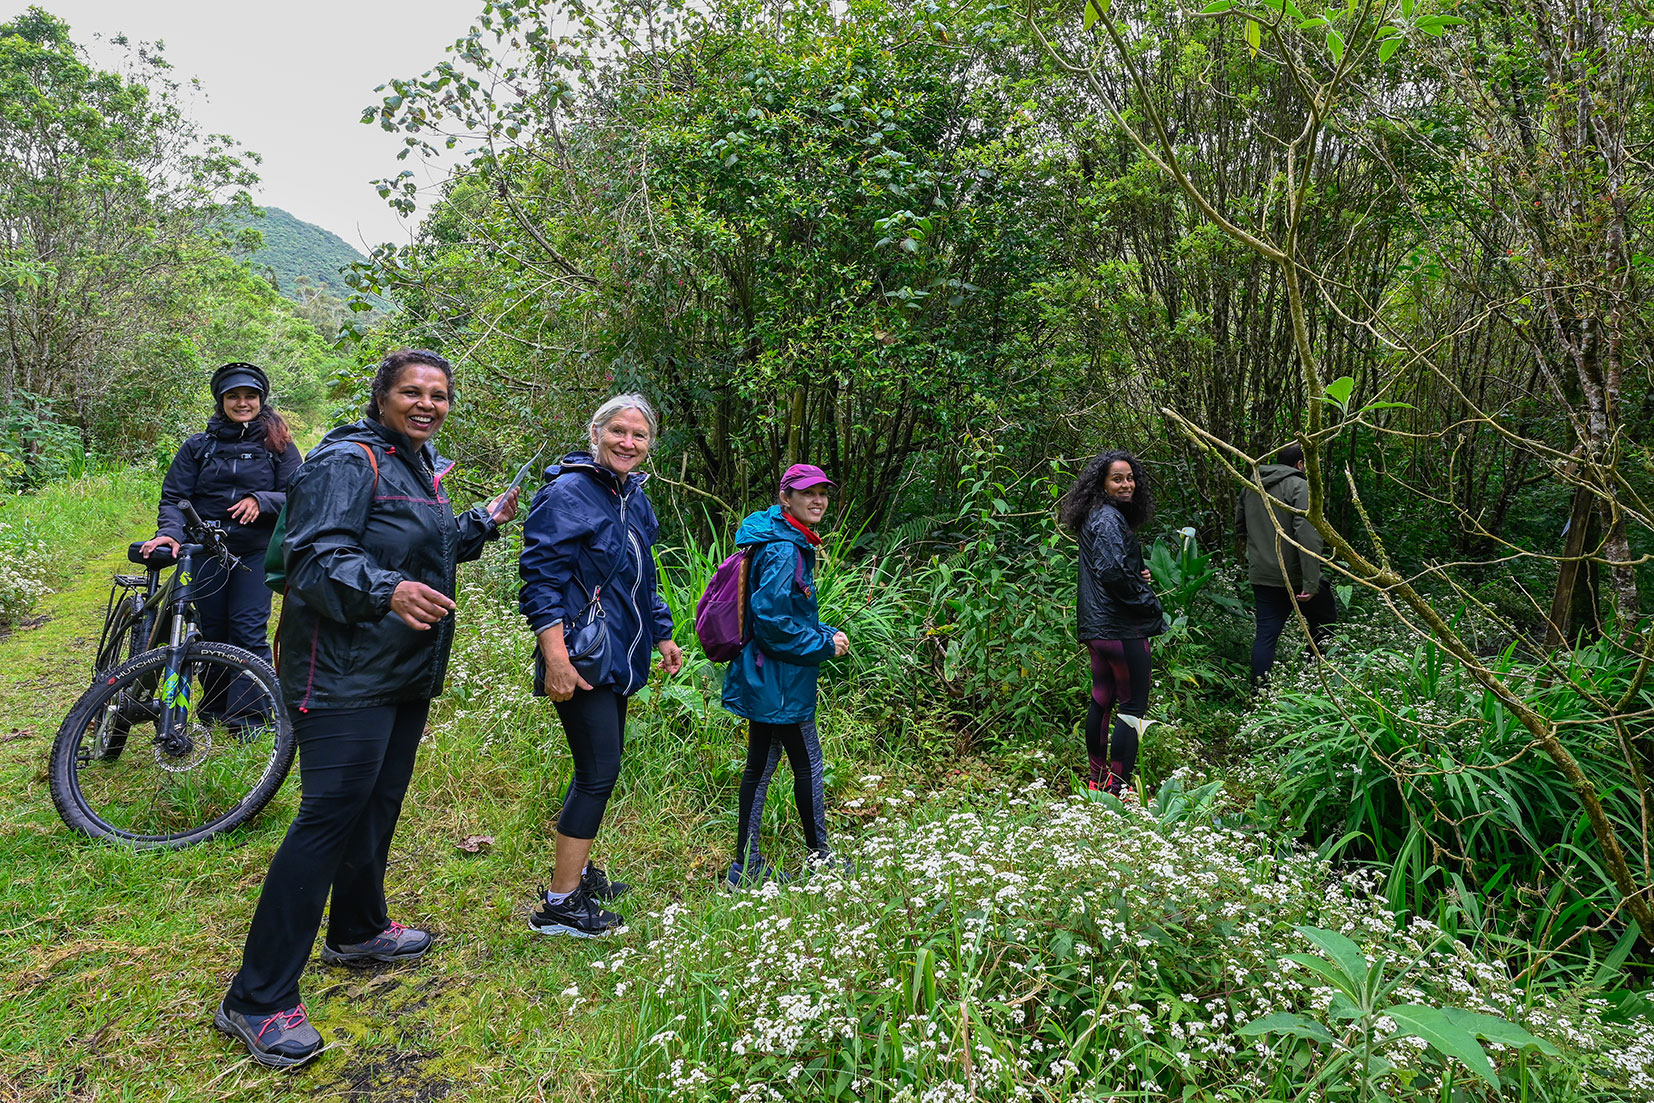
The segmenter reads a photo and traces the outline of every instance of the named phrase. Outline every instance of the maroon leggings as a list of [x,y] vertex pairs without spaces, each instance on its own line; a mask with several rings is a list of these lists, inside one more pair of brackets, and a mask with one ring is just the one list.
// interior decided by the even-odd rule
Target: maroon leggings
[[[1120,720],[1122,715],[1143,718],[1147,706],[1151,669],[1150,639],[1086,640],[1091,662],[1092,682],[1086,725],[1086,743],[1089,760],[1089,780],[1115,793],[1130,779],[1138,751],[1139,733],[1133,726]],[[1104,745],[1104,731],[1109,725],[1110,714],[1116,710],[1108,744]]]

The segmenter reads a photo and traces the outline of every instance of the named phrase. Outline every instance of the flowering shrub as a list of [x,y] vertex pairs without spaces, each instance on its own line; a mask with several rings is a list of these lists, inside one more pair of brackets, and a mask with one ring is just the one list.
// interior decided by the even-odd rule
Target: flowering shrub
[[[1174,1098],[1223,1089],[1238,1098],[1288,1098],[1328,1060],[1327,1047],[1297,1038],[1244,1036],[1239,1028],[1276,1012],[1296,1012],[1338,1025],[1340,998],[1320,975],[1281,956],[1313,948],[1296,924],[1340,932],[1404,977],[1393,997],[1413,1005],[1460,1008],[1508,1019],[1557,1047],[1556,1059],[1489,1046],[1505,1080],[1545,1089],[1549,1098],[1584,1098],[1589,1084],[1620,1093],[1654,1091],[1654,1044],[1639,1030],[1607,1021],[1607,1005],[1582,999],[1566,1004],[1515,987],[1500,963],[1481,958],[1422,919],[1399,931],[1367,874],[1337,878],[1323,860],[1214,821],[1217,784],[1189,792],[1177,778],[1149,808],[1081,795],[1057,799],[1039,781],[991,808],[963,808],[959,794],[942,793],[875,825],[827,865],[785,886],[772,883],[724,902],[681,901],[639,921],[659,936],[595,962],[597,993],[566,992],[579,1005],[611,995],[638,1013],[637,1043],[624,1096],[689,1100],[856,1099],[932,1103],[977,1099]],[[1383,1035],[1369,1086],[1402,1098],[1487,1099],[1493,1090],[1417,1038]],[[1356,1097],[1358,1076],[1327,1083],[1324,1098]]]
[[9,626],[29,613],[38,599],[47,591],[45,552],[44,543],[26,529],[0,522],[0,626]]

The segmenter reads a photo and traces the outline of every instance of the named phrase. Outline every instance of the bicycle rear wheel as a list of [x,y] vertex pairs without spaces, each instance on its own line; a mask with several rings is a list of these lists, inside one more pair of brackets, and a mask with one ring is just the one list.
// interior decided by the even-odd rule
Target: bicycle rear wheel
[[[144,652],[102,677],[80,698],[62,725],[52,746],[49,774],[52,799],[64,821],[78,832],[144,846],[185,846],[236,826],[255,816],[274,797],[291,766],[296,746],[273,668],[258,656],[227,644],[197,641],[186,651],[176,684],[168,682],[165,648]],[[241,687],[236,717],[201,716],[194,707],[214,688],[233,682]],[[164,732],[160,687],[165,683],[167,696],[183,710],[183,719]]]

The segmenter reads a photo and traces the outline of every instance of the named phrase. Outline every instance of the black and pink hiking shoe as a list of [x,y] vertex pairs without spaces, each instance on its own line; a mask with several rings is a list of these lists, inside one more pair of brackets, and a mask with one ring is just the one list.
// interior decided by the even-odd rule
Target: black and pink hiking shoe
[[323,1039],[317,1030],[309,1024],[306,1010],[302,1002],[292,1008],[265,1016],[248,1016],[225,1008],[221,1002],[214,1015],[215,1028],[243,1042],[254,1060],[267,1066],[281,1068],[297,1067],[313,1059],[323,1049]]
[[323,960],[333,964],[360,965],[406,961],[421,957],[431,948],[433,938],[427,931],[404,926],[393,921],[385,931],[363,942],[335,947],[324,940],[321,956]]

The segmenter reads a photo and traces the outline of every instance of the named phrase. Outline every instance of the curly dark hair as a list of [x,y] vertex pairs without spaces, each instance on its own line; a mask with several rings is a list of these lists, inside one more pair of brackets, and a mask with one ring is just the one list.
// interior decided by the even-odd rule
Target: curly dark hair
[[[1112,504],[1121,510],[1130,528],[1136,532],[1153,517],[1153,500],[1148,478],[1142,463],[1130,452],[1118,450],[1104,451],[1088,462],[1062,499],[1058,511],[1059,522],[1077,535],[1095,510],[1105,504]],[[1113,501],[1106,491],[1106,477],[1113,463],[1124,461],[1129,465],[1135,482],[1134,494],[1130,502],[1122,505]]]
[[365,410],[366,416],[377,421],[381,417],[380,402],[396,384],[403,370],[410,365],[421,364],[438,368],[444,372],[448,386],[450,403],[454,400],[454,374],[452,366],[445,358],[429,350],[405,348],[389,352],[379,364],[371,385],[369,400]]

